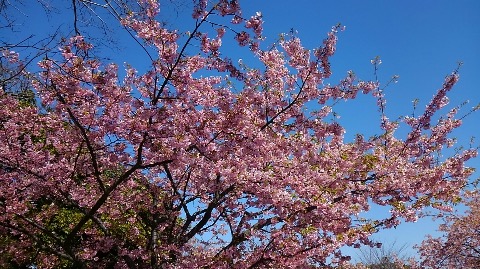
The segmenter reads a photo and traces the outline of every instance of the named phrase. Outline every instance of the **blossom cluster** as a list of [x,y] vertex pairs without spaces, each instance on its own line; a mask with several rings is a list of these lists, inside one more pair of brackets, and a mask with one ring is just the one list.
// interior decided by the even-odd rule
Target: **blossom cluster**
[[[261,12],[244,20],[238,1],[197,1],[194,10],[195,29],[186,37],[158,22],[158,2],[144,1],[148,8],[145,14],[130,14],[120,22],[135,32],[155,54],[150,70],[140,71],[127,65],[124,78],[119,77],[119,66],[90,57],[93,47],[81,36],[72,37],[60,50],[61,56],[44,59],[38,64],[42,71],[33,82],[39,105],[21,106],[15,96],[0,92],[0,257],[0,266],[15,260],[18,264],[34,263],[43,268],[54,268],[66,264],[73,267],[110,268],[302,268],[330,262],[340,264],[349,260],[340,252],[343,246],[373,245],[371,235],[381,229],[396,227],[402,220],[415,221],[425,207],[434,205],[442,210],[457,199],[472,170],[465,167],[465,162],[477,155],[475,150],[467,149],[438,160],[438,151],[451,142],[449,134],[461,125],[453,110],[436,123],[433,119],[445,102],[445,97],[458,79],[458,73],[449,76],[424,113],[417,118],[406,118],[405,123],[412,128],[405,140],[396,133],[399,123],[381,119],[381,134],[368,138],[359,133],[354,141],[345,141],[345,127],[329,119],[332,114],[331,104],[341,100],[352,102],[360,93],[376,99],[384,98],[376,81],[361,81],[351,71],[336,86],[324,83],[331,74],[329,59],[334,53],[340,26],[333,27],[319,47],[313,50],[304,48],[299,38],[287,35],[277,44],[263,48]],[[248,45],[252,63],[233,60],[223,55],[222,39],[237,39],[239,47]],[[372,203],[385,207],[391,212],[385,217],[374,219],[360,218],[361,213],[368,211]],[[228,25],[213,23],[216,18],[232,17]],[[218,28],[212,37],[211,25]]]

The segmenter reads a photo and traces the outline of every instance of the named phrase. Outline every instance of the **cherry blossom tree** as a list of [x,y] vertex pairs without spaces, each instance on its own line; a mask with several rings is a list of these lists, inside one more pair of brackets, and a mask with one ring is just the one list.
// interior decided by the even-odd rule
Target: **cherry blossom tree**
[[[448,134],[461,125],[456,108],[439,117],[437,112],[448,103],[447,95],[459,78],[457,71],[449,75],[421,115],[391,122],[385,115],[385,97],[378,81],[359,81],[351,71],[336,86],[324,83],[331,74],[329,59],[334,53],[340,26],[333,27],[319,47],[312,50],[306,49],[295,35],[285,34],[274,44],[264,45],[261,13],[243,16],[238,1],[197,1],[193,13],[193,28],[185,35],[158,22],[159,2],[150,0],[139,2],[146,8],[140,13],[131,12],[121,19],[122,25],[136,32],[152,59],[150,70],[138,70],[126,63],[122,72],[117,64],[103,62],[92,56],[93,45],[79,34],[69,39],[60,48],[61,55],[48,56],[39,62],[40,72],[32,78],[37,104],[20,105],[20,100],[2,89],[0,95],[0,264],[4,267],[35,264],[43,268],[307,268],[339,264],[349,259],[341,253],[340,247],[373,245],[370,236],[378,230],[397,226],[402,220],[415,221],[425,207],[434,206],[444,211],[457,198],[472,171],[463,164],[476,155],[475,149],[465,149],[440,158],[441,150],[454,145]],[[361,93],[377,100],[379,113],[379,135],[368,138],[359,133],[353,141],[344,140],[345,128],[331,118],[331,105],[340,100],[353,101]],[[358,216],[370,208],[371,204],[383,206],[391,213],[386,218],[366,219]],[[238,49],[251,54],[242,62],[224,53],[223,42],[236,42]],[[4,49],[3,56],[14,70],[27,74],[19,54]],[[405,137],[396,132],[401,125],[410,130]]]
[[448,216],[445,223],[441,225],[439,230],[445,233],[441,238],[434,238],[430,236],[418,247],[422,258],[421,265],[425,268],[480,268],[480,207],[479,209],[480,197],[478,191],[473,194],[473,198],[470,199],[467,204],[469,208],[465,214],[459,216],[453,215]]

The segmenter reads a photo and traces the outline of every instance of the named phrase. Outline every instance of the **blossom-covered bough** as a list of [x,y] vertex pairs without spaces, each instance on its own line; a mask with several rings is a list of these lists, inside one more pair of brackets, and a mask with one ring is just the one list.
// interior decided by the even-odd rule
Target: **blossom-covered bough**
[[420,262],[415,265],[419,268],[476,268],[480,267],[480,211],[479,204],[480,200],[478,190],[470,192],[466,195],[468,200],[467,204],[469,207],[466,213],[460,215],[450,214],[445,217],[445,223],[441,225],[439,230],[444,233],[440,238],[435,238],[431,236],[427,237],[418,248],[420,255]]
[[[341,254],[340,247],[374,244],[369,238],[377,230],[398,225],[402,219],[413,222],[424,208],[433,205],[442,209],[457,198],[472,171],[463,164],[477,153],[470,148],[438,160],[438,152],[452,143],[448,135],[461,124],[454,109],[436,122],[431,117],[446,104],[446,95],[458,79],[457,72],[449,75],[422,115],[402,121],[412,129],[404,140],[395,135],[400,122],[391,122],[384,115],[379,121],[382,133],[368,139],[359,134],[354,141],[344,141],[344,127],[329,119],[331,101],[355,99],[358,94],[369,94],[376,98],[382,112],[385,98],[377,82],[360,81],[351,73],[335,87],[323,83],[331,74],[329,59],[334,53],[339,26],[333,28],[319,48],[312,50],[305,49],[297,37],[284,35],[278,43],[263,50],[261,13],[244,19],[237,1],[220,1],[213,5],[207,1],[197,1],[193,15],[195,27],[186,36],[157,22],[159,2],[140,1],[149,8],[142,14],[131,13],[120,22],[127,28],[135,31],[153,57],[151,68],[143,73],[127,65],[124,78],[120,78],[117,65],[104,63],[90,56],[93,47],[80,36],[74,36],[61,47],[61,57],[47,57],[39,63],[41,72],[33,82],[39,105],[20,105],[19,100],[2,89],[0,100],[0,259],[2,266],[35,264],[42,268],[302,268],[341,263],[349,259]],[[259,62],[236,64],[239,60],[222,54],[222,40],[230,36]],[[390,208],[390,215],[381,219],[363,219],[358,215],[369,210],[371,203]],[[13,65],[22,66],[16,54],[4,52]],[[216,17],[232,19],[230,25],[215,22]]]

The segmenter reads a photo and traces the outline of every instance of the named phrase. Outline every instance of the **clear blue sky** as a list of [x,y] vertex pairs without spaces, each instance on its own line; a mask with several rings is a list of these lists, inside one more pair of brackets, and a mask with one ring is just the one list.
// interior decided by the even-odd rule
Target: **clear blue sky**
[[[420,99],[419,108],[423,108],[441,85],[445,76],[455,69],[459,60],[464,63],[460,70],[460,81],[450,95],[451,104],[459,104],[466,100],[472,101],[459,113],[461,115],[480,102],[479,80],[480,76],[480,6],[479,0],[421,0],[389,1],[383,0],[317,1],[297,0],[257,1],[239,0],[243,7],[245,16],[259,11],[263,13],[266,43],[275,42],[279,33],[288,32],[293,28],[297,31],[305,47],[313,48],[320,44],[332,26],[340,23],[346,26],[346,31],[340,33],[336,55],[331,59],[333,75],[330,83],[334,83],[344,76],[348,70],[353,70],[361,79],[368,80],[374,79],[372,66],[369,61],[377,55],[382,58],[379,74],[380,82],[386,82],[394,75],[400,75],[399,82],[389,87],[387,91],[387,115],[392,119],[412,112],[412,99]],[[341,120],[347,127],[347,138],[358,132],[372,134],[378,125],[378,113],[372,98],[361,98],[335,108],[342,116]],[[412,245],[420,242],[425,234],[434,232],[437,225],[429,220],[423,220],[414,224],[402,225],[395,230],[381,232],[376,238],[388,242],[397,241],[397,245],[407,244]],[[21,8],[27,16],[29,27],[39,39],[46,32],[55,28],[47,28],[45,24],[59,20],[69,27],[72,21],[71,13],[60,10],[47,19],[40,13],[27,5]],[[177,6],[173,11],[167,6],[160,14],[161,18],[185,30],[191,30],[194,22],[186,19],[190,13],[188,7],[191,0],[172,0]],[[123,53],[108,51],[107,55],[120,64],[128,62],[135,66],[149,64],[136,44],[128,44]],[[464,119],[464,126],[454,135],[466,146],[471,136],[479,136],[480,112]],[[0,27],[0,39],[13,42],[31,34],[26,32],[18,32],[13,35]],[[480,168],[480,161],[476,160],[468,163],[472,166]],[[480,145],[480,136],[475,144]],[[185,17],[181,12],[187,12]]]

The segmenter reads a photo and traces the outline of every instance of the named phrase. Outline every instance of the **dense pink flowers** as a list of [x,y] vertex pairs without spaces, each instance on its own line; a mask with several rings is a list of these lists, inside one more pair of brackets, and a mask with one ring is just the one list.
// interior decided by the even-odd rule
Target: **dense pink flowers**
[[[332,112],[331,104],[339,100],[353,101],[360,94],[370,94],[377,99],[384,98],[376,82],[358,80],[352,71],[335,86],[324,83],[331,74],[329,59],[335,51],[339,26],[330,31],[319,48],[312,50],[303,47],[298,38],[287,35],[277,44],[264,49],[262,41],[262,15],[258,13],[247,19],[242,18],[238,1],[220,1],[213,6],[207,1],[197,1],[193,12],[196,28],[186,37],[154,20],[159,8],[156,1],[145,1],[149,6],[147,13],[125,18],[122,23],[137,33],[156,54],[150,70],[140,72],[127,64],[124,78],[119,77],[119,66],[84,56],[93,48],[80,36],[73,37],[60,48],[61,56],[45,59],[38,64],[42,71],[33,84],[42,106],[23,106],[11,95],[2,90],[0,94],[0,231],[2,248],[0,263],[12,261],[36,263],[40,268],[54,268],[64,264],[76,267],[105,268],[305,268],[313,264],[342,263],[348,260],[339,250],[344,246],[371,245],[370,236],[380,229],[394,227],[403,220],[415,221],[424,208],[433,205],[444,211],[456,199],[472,171],[463,164],[476,155],[476,150],[468,149],[437,160],[438,152],[453,142],[448,135],[461,124],[453,110],[435,123],[432,118],[446,102],[445,96],[459,78],[456,73],[449,76],[422,116],[404,119],[412,129],[405,140],[395,132],[400,124],[383,117],[380,135],[368,138],[359,134],[354,141],[344,141],[345,127],[329,119]],[[245,63],[230,55],[222,55],[226,38],[236,39],[241,47],[249,45],[251,56]],[[385,218],[363,219],[358,216],[369,209],[372,202],[391,211]],[[233,18],[232,24],[203,27],[216,16]]]

